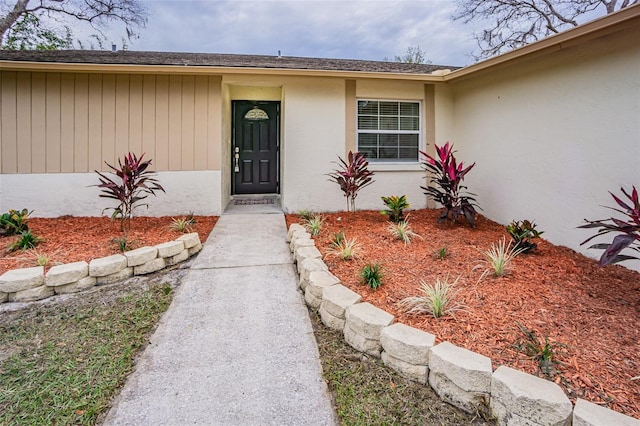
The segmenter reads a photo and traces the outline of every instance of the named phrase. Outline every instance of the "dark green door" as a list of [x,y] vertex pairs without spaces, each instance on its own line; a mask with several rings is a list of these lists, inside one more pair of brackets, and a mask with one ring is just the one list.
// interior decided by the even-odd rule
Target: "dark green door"
[[280,102],[271,102],[233,101],[233,127],[232,152],[233,194],[266,194],[279,192],[279,144]]

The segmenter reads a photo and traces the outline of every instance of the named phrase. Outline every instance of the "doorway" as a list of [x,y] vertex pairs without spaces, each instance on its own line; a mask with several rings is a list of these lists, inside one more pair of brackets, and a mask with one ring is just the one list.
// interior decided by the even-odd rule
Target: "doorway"
[[280,102],[272,101],[232,101],[232,126],[233,130],[231,159],[232,185],[232,195],[243,194],[279,194],[279,177],[280,123]]

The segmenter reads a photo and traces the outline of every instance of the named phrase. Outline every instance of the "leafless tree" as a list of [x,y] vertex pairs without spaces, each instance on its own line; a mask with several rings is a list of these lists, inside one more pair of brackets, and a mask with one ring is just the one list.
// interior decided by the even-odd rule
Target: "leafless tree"
[[92,28],[102,35],[109,24],[116,22],[124,24],[128,40],[134,38],[140,29],[145,28],[147,21],[147,11],[140,0],[0,0],[0,42],[4,40],[11,28],[24,17],[30,15],[40,19],[47,18],[62,20],[68,18],[88,23]]
[[[417,64],[429,64],[432,62],[428,59],[427,61],[426,52],[421,49],[420,46],[409,46],[406,51],[403,55],[394,55],[394,62],[399,62]],[[387,56],[383,59],[386,61],[391,61]]]
[[487,22],[488,27],[475,35],[481,53],[475,59],[487,58],[530,43],[579,25],[589,19],[609,14],[639,2],[640,0],[457,0],[457,11],[453,18],[468,23],[474,21]]

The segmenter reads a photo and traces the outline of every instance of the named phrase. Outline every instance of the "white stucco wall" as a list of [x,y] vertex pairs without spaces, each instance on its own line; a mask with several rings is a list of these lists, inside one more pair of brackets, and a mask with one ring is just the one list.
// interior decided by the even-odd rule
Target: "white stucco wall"
[[[608,190],[618,194],[621,185],[630,190],[632,185],[640,186],[640,44],[640,30],[629,30],[565,49],[534,61],[524,62],[451,84],[454,95],[455,144],[461,160],[478,163],[465,180],[470,190],[478,194],[478,200],[486,216],[504,224],[514,219],[534,219],[549,241],[575,249],[592,257],[599,257],[601,250],[590,250],[578,245],[594,231],[576,229],[585,219],[602,219],[610,216],[610,212],[600,206],[613,204]],[[624,262],[626,266],[640,270],[640,262]]]
[[283,125],[282,134],[283,138],[282,155],[283,178],[281,182],[282,201],[283,209],[287,212],[296,212],[303,209],[315,211],[335,211],[344,209],[342,194],[336,184],[329,182],[325,174],[331,172],[332,168],[331,162],[337,160],[338,155],[343,156],[345,144],[345,82],[340,79],[312,79],[299,78],[287,80],[284,90]]
[[[100,189],[91,185],[99,183],[98,176],[94,173],[58,173],[54,174],[0,174],[0,211],[5,212],[11,209],[26,209],[33,210],[33,217],[55,217],[63,215],[84,216],[101,216],[104,207],[115,207],[118,202],[99,197]],[[133,213],[138,216],[160,216],[185,215],[191,212],[197,215],[217,215],[221,214],[220,183],[220,171],[191,171],[187,172],[159,172],[156,177],[167,193],[158,192],[156,197],[150,196],[146,200],[149,204],[149,208],[141,207]],[[110,210],[104,215],[111,215]]]

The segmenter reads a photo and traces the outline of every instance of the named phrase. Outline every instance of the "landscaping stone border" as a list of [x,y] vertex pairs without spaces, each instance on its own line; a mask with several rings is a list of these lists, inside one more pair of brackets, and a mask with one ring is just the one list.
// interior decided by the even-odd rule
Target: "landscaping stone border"
[[175,240],[153,246],[148,246],[106,257],[91,260],[89,263],[83,261],[54,266],[46,272],[42,266],[10,270],[0,276],[0,302],[28,302],[40,300],[59,294],[64,294],[80,292],[96,285],[108,284],[126,279],[136,275],[143,275],[155,272],[182,262],[200,251],[202,247],[199,234],[194,232],[180,236]]
[[594,426],[609,425],[640,426],[639,420],[579,399],[574,407],[560,386],[555,383],[502,365],[494,371],[490,358],[444,341],[435,346],[435,338],[432,334],[396,322],[391,314],[362,301],[362,297],[341,284],[338,279],[328,272],[328,268],[319,256],[314,240],[302,225],[292,224],[288,229],[287,238],[299,275],[300,290],[309,306],[318,311],[323,323],[329,327],[343,332],[345,341],[358,350],[372,356],[381,357],[384,364],[414,381],[430,385],[441,398],[464,411],[486,413],[496,418],[499,425],[585,425]]

